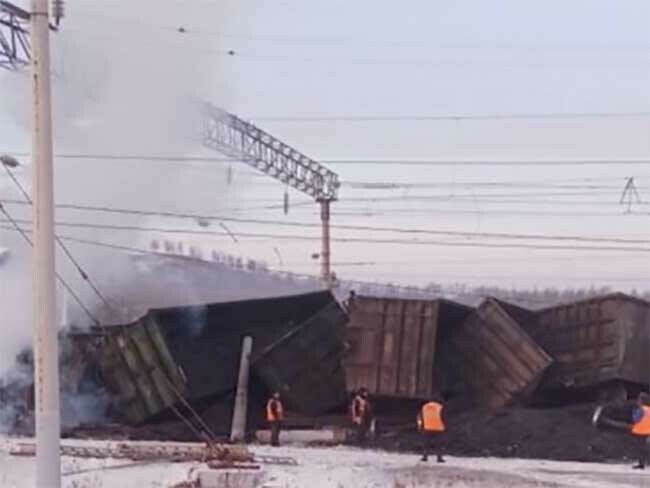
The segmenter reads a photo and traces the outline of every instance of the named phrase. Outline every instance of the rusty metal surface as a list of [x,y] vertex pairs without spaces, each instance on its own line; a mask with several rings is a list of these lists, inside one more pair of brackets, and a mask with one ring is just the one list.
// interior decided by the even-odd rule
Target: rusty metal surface
[[436,347],[439,337],[439,329],[450,327],[459,322],[472,310],[468,307],[445,300],[411,300],[356,296],[351,302],[349,307],[350,321],[346,330],[346,339],[350,348],[343,362],[348,390],[366,387],[372,395],[408,398],[429,398],[434,390],[434,365],[436,358]]
[[478,404],[488,408],[497,408],[526,398],[534,389],[545,371],[554,361],[525,331],[513,316],[522,319],[533,317],[532,312],[489,298],[481,303],[477,310],[454,331],[450,341],[449,353],[445,355],[448,363],[457,370],[470,389]]
[[619,293],[540,310],[537,315],[537,321],[528,327],[531,334],[555,359],[556,363],[550,370],[542,386],[548,388],[572,387],[576,388],[587,387],[612,380],[620,380],[647,385],[649,376],[649,357],[650,303]]

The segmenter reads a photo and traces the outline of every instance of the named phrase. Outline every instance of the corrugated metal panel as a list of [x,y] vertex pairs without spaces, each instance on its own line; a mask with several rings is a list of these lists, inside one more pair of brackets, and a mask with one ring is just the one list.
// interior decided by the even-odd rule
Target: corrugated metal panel
[[343,337],[347,316],[337,303],[332,303],[323,310],[296,327],[253,357],[252,364],[253,373],[260,378],[270,391],[281,391],[288,407],[296,411],[315,415],[344,404],[346,400],[346,388],[341,359],[345,351]]
[[[492,299],[485,299],[478,308],[451,336],[451,354],[446,355],[450,363],[459,370],[463,379],[470,387],[479,404],[491,408],[500,407],[527,396],[533,390],[552,361],[551,357],[536,344],[506,309],[513,306]],[[527,311],[518,308],[518,316],[523,317]]]
[[161,412],[180,400],[169,384],[168,378],[189,402],[198,402],[234,391],[239,365],[241,341],[246,335],[253,338],[253,357],[259,357],[260,351],[266,351],[261,361],[253,367],[253,373],[268,381],[269,390],[281,387],[290,406],[315,414],[345,402],[345,379],[341,366],[341,357],[344,351],[343,333],[347,316],[329,291],[294,296],[153,310],[133,325],[108,327],[113,333],[97,350],[97,361],[102,374],[113,391],[120,395],[126,416],[131,422],[138,423]]
[[96,359],[103,377],[112,390],[117,393],[125,415],[130,422],[139,423],[162,412],[179,401],[174,389],[183,394],[187,388],[184,380],[177,370],[156,323],[147,316],[140,321],[127,327],[114,328],[114,333],[104,339],[104,345],[94,351],[97,355]]
[[[371,394],[407,398],[428,398],[434,391],[433,379],[436,345],[440,324],[441,311],[444,307],[458,309],[461,317],[466,316],[470,309],[459,304],[441,300],[411,300],[382,298],[363,296],[355,296],[351,302],[349,310],[350,318],[346,332],[346,339],[351,347],[344,360],[347,385],[351,391],[365,386]],[[448,314],[454,317],[459,314]]]
[[641,300],[621,294],[613,294],[570,304],[553,307],[539,311],[537,323],[530,327],[531,334],[555,359],[557,363],[549,372],[543,386],[547,388],[572,387],[585,387],[615,379],[639,383],[648,383],[648,356],[650,321],[650,304]]

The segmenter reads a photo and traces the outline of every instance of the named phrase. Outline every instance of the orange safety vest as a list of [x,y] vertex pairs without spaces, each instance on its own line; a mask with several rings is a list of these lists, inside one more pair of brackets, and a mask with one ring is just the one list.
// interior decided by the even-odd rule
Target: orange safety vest
[[368,406],[368,401],[361,396],[357,396],[352,400],[351,411],[351,415],[353,423],[360,425],[365,417]]
[[650,407],[642,406],[643,412],[643,417],[637,422],[633,426],[632,430],[632,434],[640,436],[650,436]]
[[284,420],[284,410],[281,401],[271,398],[267,403],[266,413],[268,422],[280,421]]
[[418,425],[421,430],[428,432],[442,432],[446,430],[442,417],[442,412],[443,406],[439,403],[433,401],[426,404],[422,407],[420,416],[418,420]]

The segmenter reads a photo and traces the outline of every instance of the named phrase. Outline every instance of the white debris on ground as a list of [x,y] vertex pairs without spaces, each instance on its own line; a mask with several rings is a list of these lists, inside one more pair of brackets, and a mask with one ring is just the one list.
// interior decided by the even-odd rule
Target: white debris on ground
[[[633,471],[629,465],[559,462],[535,460],[512,460],[488,458],[448,458],[445,464],[419,462],[418,456],[365,450],[347,447],[317,448],[252,446],[252,451],[259,455],[291,456],[298,461],[298,466],[262,465],[263,483],[254,488],[422,488],[439,487],[462,488],[554,487],[559,488],[650,487],[650,473]],[[136,463],[123,460],[101,459],[84,459],[63,457],[63,488],[168,488],[179,482],[196,478],[198,472],[206,467],[199,463]],[[0,488],[26,488],[34,484],[34,458],[9,456],[9,451],[16,441],[0,438]],[[98,441],[91,441],[90,445],[103,445]]]

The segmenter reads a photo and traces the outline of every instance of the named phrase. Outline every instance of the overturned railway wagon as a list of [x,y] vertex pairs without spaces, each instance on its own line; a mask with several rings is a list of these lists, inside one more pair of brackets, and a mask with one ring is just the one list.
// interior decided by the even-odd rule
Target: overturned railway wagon
[[436,391],[444,391],[451,380],[444,374],[449,371],[438,366],[437,351],[453,328],[462,322],[472,312],[472,308],[447,300],[440,299],[428,300],[385,298],[353,295],[350,299],[348,309],[350,320],[346,329],[346,339],[349,349],[343,361],[348,389],[354,390],[364,386],[372,395],[397,398],[427,399]]
[[647,385],[650,371],[649,357],[650,303],[621,293],[617,293],[564,305],[543,309],[538,312],[536,321],[529,323],[527,329],[534,339],[555,359],[555,363],[549,370],[541,387],[546,390],[573,388],[583,389],[614,382],[619,384],[640,387]]
[[496,408],[517,402],[526,402],[537,386],[547,368],[552,364],[553,360],[523,329],[522,324],[533,322],[535,317],[533,312],[489,297],[460,325],[452,332],[449,344],[444,353],[444,362],[448,367],[458,371],[463,381],[467,384],[476,403],[488,408]]
[[345,378],[340,361],[345,349],[343,338],[347,316],[330,292],[318,292],[284,297],[151,310],[143,317],[130,325],[104,327],[106,334],[90,337],[86,334],[78,337],[78,342],[95,361],[105,382],[120,397],[123,414],[133,423],[140,423],[186,401],[194,404],[232,392],[236,385],[242,341],[246,335],[254,338],[251,362],[252,373],[270,391],[281,390],[288,407],[307,414],[318,414],[345,402]]

